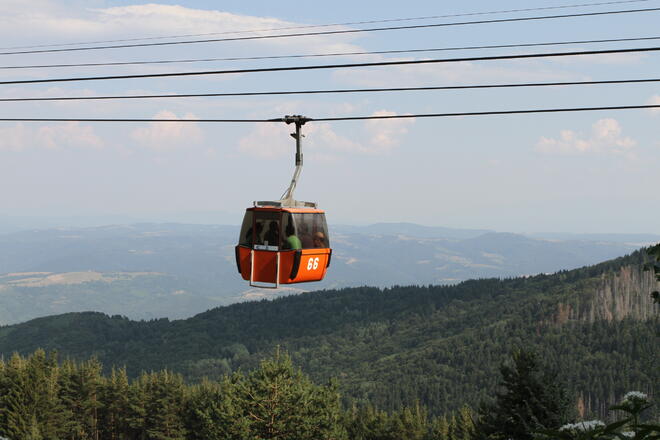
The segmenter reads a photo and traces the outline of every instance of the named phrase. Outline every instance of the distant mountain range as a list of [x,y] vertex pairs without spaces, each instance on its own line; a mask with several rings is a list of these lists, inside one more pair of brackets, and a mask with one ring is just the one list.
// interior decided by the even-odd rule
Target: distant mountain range
[[382,223],[369,226],[331,226],[332,263],[325,282],[299,285],[275,291],[250,289],[236,272],[233,248],[238,234],[238,227],[170,223],[166,224],[141,223],[87,228],[63,228],[28,230],[0,235],[0,325],[25,321],[36,317],[75,311],[96,311],[127,316],[134,319],[147,319],[163,317],[184,318],[214,307],[240,301],[292,294],[312,290],[368,285],[373,286],[452,284],[471,278],[508,277],[546,273],[583,266],[626,254],[639,247],[637,243],[660,241],[660,236],[643,235],[607,240],[607,236],[598,236],[591,240],[564,240],[554,237],[550,239],[489,231],[424,226],[408,223]]

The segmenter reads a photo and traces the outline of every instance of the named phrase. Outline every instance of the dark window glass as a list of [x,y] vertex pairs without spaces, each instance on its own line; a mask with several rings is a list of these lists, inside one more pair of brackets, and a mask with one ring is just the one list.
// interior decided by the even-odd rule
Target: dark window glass
[[267,246],[269,250],[277,250],[280,239],[280,212],[255,211],[254,215],[255,221],[255,245],[263,246]]
[[253,215],[252,211],[246,211],[243,221],[239,238],[239,245],[251,247],[253,242]]
[[329,248],[330,246],[325,215],[320,213],[294,213],[293,216],[295,224],[295,230],[300,241],[303,249],[318,248]]
[[302,244],[299,236],[297,231],[296,224],[293,217],[292,213],[284,213],[282,219],[282,226],[281,243],[280,245],[281,249],[289,250],[293,250],[302,249]]

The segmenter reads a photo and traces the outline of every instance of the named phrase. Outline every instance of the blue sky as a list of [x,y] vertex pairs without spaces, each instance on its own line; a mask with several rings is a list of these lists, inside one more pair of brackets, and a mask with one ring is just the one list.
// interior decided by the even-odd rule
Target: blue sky
[[[414,222],[429,225],[492,229],[517,232],[660,232],[658,193],[660,178],[660,112],[636,111],[358,122],[312,123],[305,126],[305,165],[296,197],[316,201],[328,212],[329,223]],[[285,190],[293,170],[293,142],[284,125],[109,124],[69,123],[0,123],[0,216],[124,216],[165,220],[222,211],[227,222],[239,223],[242,211],[254,200],[276,198]],[[567,5],[571,1],[429,2],[271,2],[199,1],[177,2],[4,0],[0,20],[2,47],[229,31]],[[660,85],[654,83],[635,85],[369,94],[42,103],[2,103],[0,117],[273,118],[297,112],[311,117],[473,111],[555,107],[660,104]],[[1,97],[161,93],[188,93],[587,80],[658,77],[660,53],[639,54],[299,72],[12,86],[0,86]],[[2,56],[0,66],[39,63],[66,63],[340,52],[658,36],[660,12],[639,14],[303,38],[86,52]],[[434,54],[360,56],[314,59],[217,62],[176,65],[0,71],[0,79],[36,78],[350,62],[658,45],[651,43],[580,45],[551,48],[462,51]],[[492,14],[483,19],[576,12],[660,7],[659,0],[537,12]],[[463,17],[413,22],[463,21]]]

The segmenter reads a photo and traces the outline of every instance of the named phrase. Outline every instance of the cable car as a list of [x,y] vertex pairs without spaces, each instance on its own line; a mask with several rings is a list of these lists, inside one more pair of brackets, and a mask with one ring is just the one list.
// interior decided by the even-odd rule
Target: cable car
[[299,115],[285,116],[282,121],[296,126],[296,132],[290,135],[296,139],[296,168],[289,187],[278,201],[255,201],[253,206],[246,210],[235,252],[237,268],[243,279],[248,281],[251,287],[276,288],[283,284],[320,281],[324,278],[331,261],[332,250],[330,247],[328,229],[324,211],[317,208],[317,203],[294,200],[293,195],[302,167],[301,128],[309,119]]

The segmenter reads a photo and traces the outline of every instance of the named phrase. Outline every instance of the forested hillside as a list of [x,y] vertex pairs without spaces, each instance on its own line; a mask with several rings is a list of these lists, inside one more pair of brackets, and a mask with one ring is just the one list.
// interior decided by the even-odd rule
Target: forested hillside
[[16,350],[27,355],[39,347],[81,360],[95,354],[106,367],[126,365],[131,377],[143,370],[170,368],[193,380],[221,375],[237,369],[252,369],[278,345],[289,351],[293,361],[318,383],[336,377],[345,400],[369,403],[383,409],[393,409],[419,401],[437,415],[489,397],[497,381],[497,368],[515,347],[522,346],[538,351],[544,360],[556,368],[585,413],[600,412],[625,392],[634,389],[656,395],[660,377],[658,366],[658,310],[649,293],[657,286],[653,272],[642,270],[648,256],[641,252],[584,269],[521,278],[472,280],[452,286],[413,286],[384,289],[366,287],[323,291],[269,301],[237,304],[214,309],[186,320],[131,321],[120,316],[109,317],[98,313],[78,313],[42,318],[22,324],[0,328],[0,352],[7,356]]

